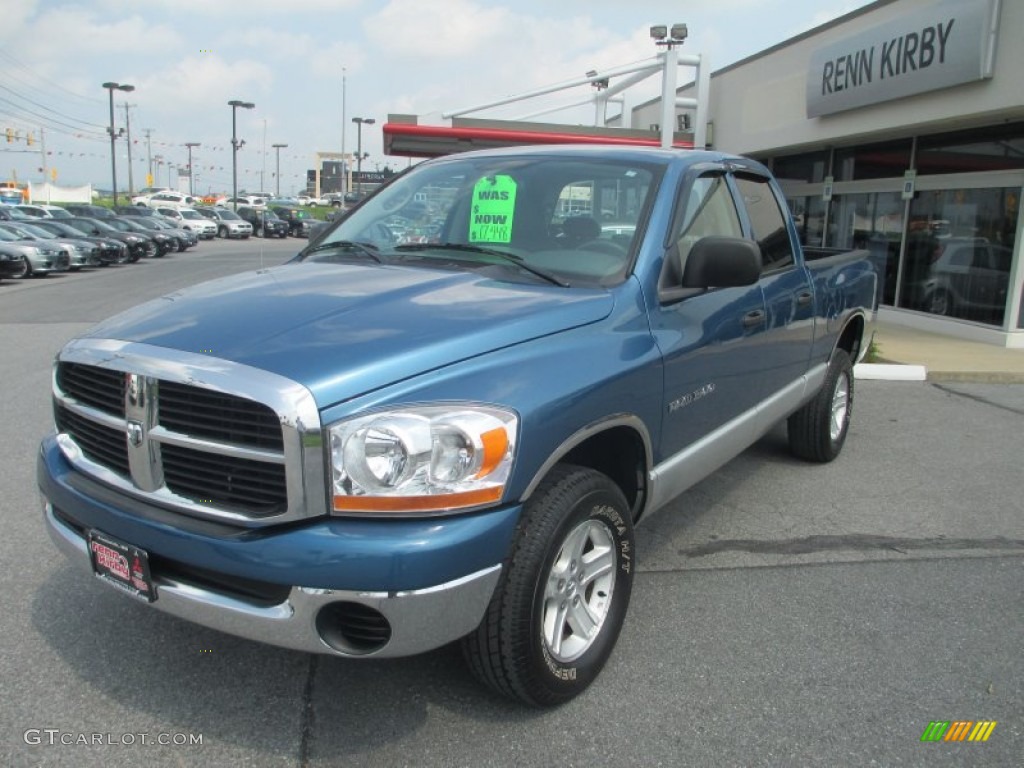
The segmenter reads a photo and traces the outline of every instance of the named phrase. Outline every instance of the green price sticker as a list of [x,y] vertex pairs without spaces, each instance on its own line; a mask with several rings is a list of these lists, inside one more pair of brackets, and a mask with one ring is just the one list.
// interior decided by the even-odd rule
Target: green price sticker
[[517,185],[512,177],[505,175],[497,175],[480,179],[473,188],[472,205],[468,239],[471,242],[507,243],[511,242]]

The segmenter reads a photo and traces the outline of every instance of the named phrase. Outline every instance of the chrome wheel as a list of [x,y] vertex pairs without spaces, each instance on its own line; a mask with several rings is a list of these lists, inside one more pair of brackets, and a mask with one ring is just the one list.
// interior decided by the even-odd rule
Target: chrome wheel
[[843,432],[847,418],[849,403],[849,378],[845,375],[841,375],[837,381],[832,397],[830,427],[830,439],[835,442]]
[[565,539],[548,575],[543,599],[541,628],[544,643],[554,659],[561,662],[573,661],[587,651],[598,636],[609,610],[615,585],[616,547],[614,538],[608,526],[596,519],[590,519],[575,527]]

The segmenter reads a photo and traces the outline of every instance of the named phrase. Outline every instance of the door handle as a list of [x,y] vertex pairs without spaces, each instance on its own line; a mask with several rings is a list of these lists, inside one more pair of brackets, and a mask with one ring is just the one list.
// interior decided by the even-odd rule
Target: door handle
[[813,294],[809,291],[805,291],[800,293],[797,297],[797,301],[798,305],[803,306],[810,304],[813,298]]
[[765,312],[762,310],[754,310],[745,314],[742,321],[743,328],[751,328],[763,324],[765,320]]

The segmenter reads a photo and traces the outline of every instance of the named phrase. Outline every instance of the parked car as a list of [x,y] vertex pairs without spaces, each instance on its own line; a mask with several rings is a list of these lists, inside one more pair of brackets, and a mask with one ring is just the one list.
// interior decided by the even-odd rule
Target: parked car
[[176,251],[182,252],[196,245],[199,239],[195,232],[177,227],[171,222],[160,215],[150,217],[146,216],[135,217],[131,219],[139,225],[151,230],[162,232],[174,238],[176,242]]
[[253,196],[240,196],[236,197],[228,197],[224,199],[223,206],[232,210],[237,206],[245,205],[246,206],[264,206],[266,202],[265,198]]
[[105,220],[103,222],[123,233],[130,233],[153,240],[154,247],[147,255],[151,257],[162,257],[168,252],[177,250],[177,239],[166,233],[148,229],[140,225],[136,220],[129,217],[122,217],[118,216]]
[[90,204],[67,204],[63,207],[73,216],[104,219],[112,217],[116,215],[114,211],[107,207]]
[[213,239],[217,233],[217,227],[215,223],[191,207],[170,208],[159,206],[154,208],[157,212],[181,228],[195,232],[200,239]]
[[253,228],[251,223],[243,219],[230,209],[217,207],[196,207],[197,213],[215,222],[217,226],[217,238],[231,238],[246,239],[252,235]]
[[116,239],[89,235],[61,220],[51,219],[44,219],[31,223],[35,226],[63,237],[84,240],[97,246],[100,266],[127,263],[130,259],[128,245]]
[[198,201],[192,196],[176,192],[158,192],[146,197],[142,203],[132,203],[138,205],[144,205],[151,208],[182,208],[186,207],[190,208]]
[[78,271],[84,267],[100,266],[99,246],[83,237],[69,237],[57,234],[50,230],[34,222],[22,222],[7,222],[2,225],[7,230],[20,237],[30,240],[36,240],[65,249],[69,257],[69,271]]
[[282,219],[288,223],[290,235],[298,237],[308,237],[309,228],[309,224],[312,219],[310,212],[301,207],[295,206],[275,205],[272,200],[268,207]]
[[30,220],[33,218],[22,211],[15,205],[7,204],[0,204],[0,221],[13,220]]
[[27,271],[27,264],[26,259],[22,252],[18,249],[10,246],[4,242],[0,242],[0,279],[7,278],[20,278],[24,276]]
[[264,206],[239,206],[237,213],[241,218],[249,222],[253,228],[254,237],[273,237],[286,238],[289,233],[289,224]]
[[[913,306],[934,314],[968,318],[997,314],[1000,318],[1005,310],[1013,254],[1012,249],[994,244],[983,238],[961,237],[935,237],[928,240],[929,245],[924,254],[930,261],[926,269],[914,270],[908,266],[908,283],[914,299]],[[913,249],[908,246],[908,253],[918,253],[921,249]],[[908,265],[914,260],[907,258]]]
[[307,206],[323,206],[331,204],[322,197],[318,197],[309,192],[297,195],[296,200],[301,204]]
[[67,217],[72,215],[69,211],[60,206],[44,204],[19,204],[14,207],[31,217],[38,218],[54,218]]
[[25,266],[24,277],[45,276],[51,273],[68,271],[70,264],[70,256],[67,249],[43,240],[26,239],[8,230],[6,224],[0,224],[0,243],[6,246],[9,252],[13,251],[19,253],[25,260]]
[[113,209],[114,213],[119,216],[150,217],[160,217],[160,214],[155,210],[147,206],[127,205],[120,205]]
[[101,220],[87,217],[73,217],[62,221],[90,236],[117,240],[127,245],[129,254],[128,262],[133,263],[138,262],[141,258],[153,256],[156,250],[155,242],[150,238],[136,233],[120,231]]

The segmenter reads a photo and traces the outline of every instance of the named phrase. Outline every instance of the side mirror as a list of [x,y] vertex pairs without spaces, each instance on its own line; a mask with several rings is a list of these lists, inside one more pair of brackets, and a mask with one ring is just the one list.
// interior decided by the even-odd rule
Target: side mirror
[[682,287],[700,289],[743,286],[755,284],[760,277],[762,266],[762,258],[759,246],[756,242],[741,238],[714,236],[700,238],[692,247],[683,266]]

